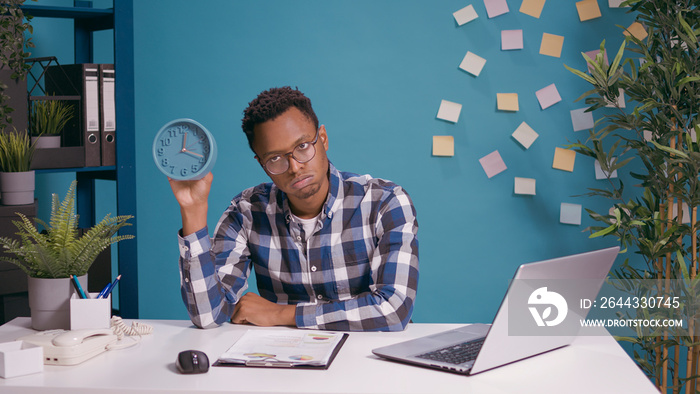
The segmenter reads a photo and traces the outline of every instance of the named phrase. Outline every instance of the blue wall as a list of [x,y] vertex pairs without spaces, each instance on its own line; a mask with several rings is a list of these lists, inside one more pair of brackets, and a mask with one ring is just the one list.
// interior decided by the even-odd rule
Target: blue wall
[[[613,54],[623,39],[618,24],[628,26],[634,18],[623,9],[609,8],[606,0],[598,1],[604,17],[580,23],[574,1],[547,1],[540,19],[518,12],[521,1],[509,0],[510,13],[489,20],[481,0],[471,2],[480,18],[459,27],[451,14],[470,3],[462,0],[306,1],[224,1],[151,0],[134,2],[136,105],[140,318],[188,318],[179,296],[176,233],[180,226],[179,209],[165,178],[157,170],[151,158],[151,143],[158,128],[174,118],[190,117],[204,124],[216,137],[220,150],[210,202],[209,222],[211,231],[232,197],[245,188],[268,180],[253,158],[240,127],[241,111],[259,92],[273,86],[292,85],[310,96],[321,122],[327,126],[330,144],[329,157],[339,169],[390,179],[407,188],[418,210],[421,272],[414,322],[464,322],[491,320],[513,273],[518,264],[613,245],[613,240],[589,240],[583,228],[594,223],[583,214],[582,226],[558,223],[561,202],[580,204],[598,211],[607,211],[606,203],[573,196],[604,184],[595,180],[592,160],[578,155],[573,173],[552,169],[554,148],[587,136],[585,130],[574,134],[569,111],[585,106],[574,101],[588,87],[562,66],[586,67],[580,53],[596,49],[604,38]],[[542,32],[565,36],[561,59],[538,54]],[[489,180],[477,160],[497,149],[509,168]],[[448,158],[431,156],[432,135],[454,135],[456,156]],[[524,50],[500,51],[500,30],[524,29]],[[510,137],[523,120],[541,135],[527,151]],[[534,92],[555,82],[563,101],[541,111]],[[457,68],[468,50],[488,59],[478,78]],[[442,99],[464,104],[457,124],[435,119]],[[496,93],[519,93],[520,111],[511,113],[496,110]],[[537,196],[525,196],[513,194],[513,177],[537,178]]]

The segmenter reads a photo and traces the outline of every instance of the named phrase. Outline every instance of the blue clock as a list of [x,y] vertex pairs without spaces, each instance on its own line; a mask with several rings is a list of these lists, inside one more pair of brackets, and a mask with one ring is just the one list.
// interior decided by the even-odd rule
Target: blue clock
[[159,170],[170,178],[177,180],[196,180],[202,178],[211,171],[215,163],[217,155],[217,147],[212,134],[201,124],[191,119],[176,119],[166,124],[157,132],[153,144],[153,158]]

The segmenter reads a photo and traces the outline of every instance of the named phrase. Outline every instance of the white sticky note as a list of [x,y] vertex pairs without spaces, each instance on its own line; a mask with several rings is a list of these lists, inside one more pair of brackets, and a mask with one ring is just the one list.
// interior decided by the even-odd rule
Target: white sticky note
[[526,122],[522,122],[512,135],[512,137],[522,145],[525,149],[529,149],[532,144],[539,136]]
[[509,12],[509,9],[506,0],[484,0],[484,4],[487,12],[488,18],[493,18],[497,16],[505,14]]
[[487,60],[473,53],[468,51],[460,64],[459,68],[475,76],[479,76]]
[[[626,102],[624,96],[624,90],[621,88],[619,88],[619,95],[617,99],[617,103],[621,109],[626,107]],[[611,103],[605,106],[611,108],[615,108],[615,104],[611,101],[608,101]]]
[[459,26],[463,25],[469,22],[478,18],[478,15],[474,9],[473,5],[469,5],[453,13],[454,18]]
[[514,193],[517,194],[532,195],[536,195],[536,180],[531,178],[526,178],[514,177]]
[[581,218],[582,206],[578,204],[561,203],[560,210],[560,222],[566,224],[581,225]]
[[572,110],[570,111],[574,132],[578,131],[590,129],[594,128],[594,121],[592,112],[584,112],[589,108],[582,108],[580,109]]
[[536,94],[541,107],[543,110],[561,101],[562,100],[554,83],[537,91]]
[[[690,212],[688,204],[684,201],[682,204],[682,212],[681,223],[686,223],[684,224],[690,223]],[[672,217],[677,219],[678,215],[678,203],[673,204],[673,208]]]
[[523,32],[522,28],[517,30],[501,30],[501,50],[514,50],[523,49]]
[[[607,179],[606,173],[602,169],[599,161],[595,160],[594,162],[595,176],[597,180]],[[610,178],[617,178],[617,170],[613,170],[611,174]]]
[[459,118],[462,107],[462,105],[458,103],[451,102],[446,100],[442,100],[438,111],[437,118],[455,123],[457,123]]
[[488,178],[490,178],[508,169],[497,150],[483,157],[479,161],[486,174]]
[[[624,0],[608,0],[609,8],[621,8],[620,6]],[[623,8],[627,8],[630,6],[625,6],[627,7],[623,7]]]

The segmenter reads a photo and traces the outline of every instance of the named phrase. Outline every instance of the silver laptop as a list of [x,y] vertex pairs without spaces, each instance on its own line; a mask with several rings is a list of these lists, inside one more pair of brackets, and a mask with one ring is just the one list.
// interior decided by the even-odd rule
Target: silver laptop
[[[522,265],[517,270],[492,324],[474,324],[372,350],[375,355],[391,360],[467,375],[475,374],[569,345],[578,333],[574,329],[587,314],[588,310],[580,308],[573,302],[565,303],[561,311],[555,303],[549,308],[537,309],[538,300],[543,293],[556,294],[551,287],[528,287],[557,283],[567,287],[566,292],[573,292],[576,298],[595,299],[619,251],[619,246]],[[531,331],[513,335],[513,331],[509,331],[509,304],[517,306],[518,314],[513,307],[511,330],[527,329],[525,322],[542,331]],[[560,323],[556,320],[566,320],[570,327],[551,327]],[[552,306],[557,308],[556,317],[552,318]]]

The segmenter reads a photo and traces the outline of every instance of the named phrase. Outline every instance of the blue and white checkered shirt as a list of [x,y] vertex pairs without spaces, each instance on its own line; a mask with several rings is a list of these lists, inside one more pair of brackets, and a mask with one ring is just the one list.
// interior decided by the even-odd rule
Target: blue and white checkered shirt
[[193,324],[203,328],[213,327],[228,321],[233,314],[235,304],[245,292],[250,269],[254,267],[258,290],[262,297],[275,303],[296,305],[296,327],[332,330],[403,330],[411,318],[418,282],[418,250],[416,213],[409,195],[399,185],[383,180],[339,171],[330,163],[330,185],[328,197],[317,220],[316,231],[307,240],[301,225],[293,219],[286,194],[270,182],[246,190],[234,198],[217,225],[214,237],[210,240],[207,227],[179,240],[182,296]]

